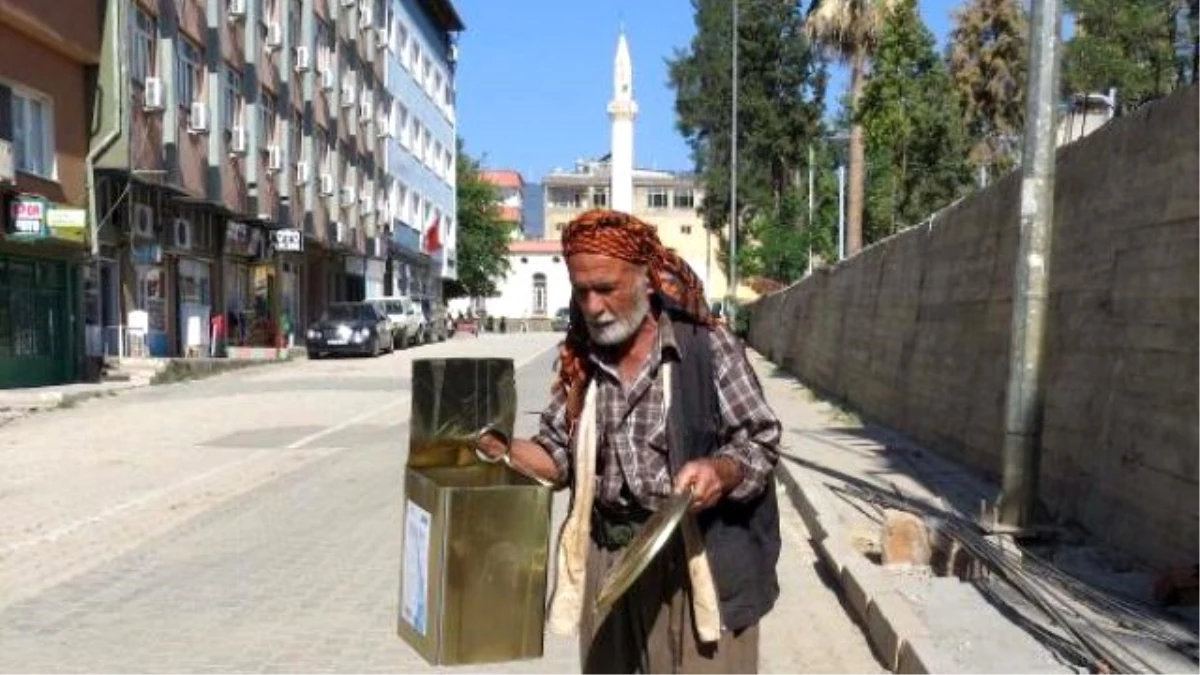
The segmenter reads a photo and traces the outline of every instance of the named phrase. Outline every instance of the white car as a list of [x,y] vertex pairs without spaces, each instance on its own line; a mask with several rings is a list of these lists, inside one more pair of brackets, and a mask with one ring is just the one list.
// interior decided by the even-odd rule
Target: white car
[[379,306],[387,316],[391,325],[393,345],[397,348],[403,348],[413,345],[420,344],[426,341],[428,332],[425,325],[425,319],[419,304],[404,296],[377,298],[367,301]]

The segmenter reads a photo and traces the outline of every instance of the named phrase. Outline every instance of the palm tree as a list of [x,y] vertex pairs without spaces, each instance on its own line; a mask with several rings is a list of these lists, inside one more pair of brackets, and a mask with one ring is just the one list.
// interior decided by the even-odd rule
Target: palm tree
[[806,19],[805,30],[810,40],[824,48],[832,57],[849,64],[851,71],[851,94],[852,118],[849,142],[849,174],[846,239],[847,253],[852,255],[861,249],[865,188],[865,143],[863,130],[857,119],[858,108],[865,86],[867,64],[877,45],[884,21],[899,0],[813,0]]

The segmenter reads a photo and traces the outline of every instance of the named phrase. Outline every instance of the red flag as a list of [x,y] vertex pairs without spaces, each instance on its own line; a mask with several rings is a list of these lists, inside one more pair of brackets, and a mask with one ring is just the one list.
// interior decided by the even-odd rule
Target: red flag
[[441,249],[440,232],[440,214],[434,216],[433,221],[427,229],[425,233],[425,245],[424,249],[426,253],[431,254],[435,253]]

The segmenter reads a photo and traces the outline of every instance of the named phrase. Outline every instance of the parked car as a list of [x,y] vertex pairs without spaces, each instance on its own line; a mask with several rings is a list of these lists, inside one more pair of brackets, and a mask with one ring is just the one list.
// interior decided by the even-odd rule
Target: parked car
[[570,318],[570,312],[569,308],[565,307],[557,310],[557,311],[551,322],[552,330],[564,332],[568,330]]
[[393,346],[402,349],[415,344],[419,344],[425,341],[425,321],[424,316],[419,306],[409,298],[405,296],[394,296],[375,298],[367,301],[376,305],[390,320]]
[[310,326],[307,332],[307,348],[309,359],[317,359],[328,354],[356,354],[376,356],[383,352],[390,353],[393,349],[390,324],[387,316],[372,303],[364,302],[338,302],[330,305],[322,314],[319,320]]

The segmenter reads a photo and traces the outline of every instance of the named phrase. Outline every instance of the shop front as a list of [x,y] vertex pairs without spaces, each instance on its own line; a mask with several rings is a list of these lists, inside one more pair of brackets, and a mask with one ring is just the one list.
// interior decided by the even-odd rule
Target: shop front
[[26,387],[64,383],[79,379],[82,373],[83,326],[79,321],[79,267],[85,256],[86,215],[82,210],[58,206],[34,195],[11,195],[3,199],[0,245],[0,388]]
[[210,224],[204,217],[198,215],[192,218],[178,217],[170,223],[168,240],[170,256],[174,262],[173,305],[175,345],[177,354],[188,357],[212,355],[212,333],[214,254]]
[[228,347],[275,347],[279,345],[280,332],[272,312],[276,300],[277,286],[276,271],[269,257],[265,234],[262,229],[245,223],[231,221],[227,223],[223,264],[223,330]]
[[307,323],[302,282],[304,278],[305,256],[303,232],[298,229],[286,229],[272,230],[272,254],[278,265],[279,273],[280,303],[279,309],[281,333],[283,345],[289,349],[297,345]]

